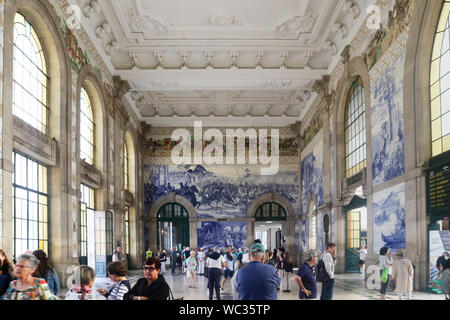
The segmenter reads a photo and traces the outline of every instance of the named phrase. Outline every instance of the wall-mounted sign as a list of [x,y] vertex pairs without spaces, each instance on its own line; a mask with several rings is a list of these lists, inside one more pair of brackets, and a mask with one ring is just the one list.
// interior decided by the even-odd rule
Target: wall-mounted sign
[[446,214],[450,212],[450,172],[449,153],[444,153],[442,159],[438,159],[440,163],[435,165],[430,164],[431,168],[427,173],[426,177],[427,193],[427,211],[429,215],[433,215]]

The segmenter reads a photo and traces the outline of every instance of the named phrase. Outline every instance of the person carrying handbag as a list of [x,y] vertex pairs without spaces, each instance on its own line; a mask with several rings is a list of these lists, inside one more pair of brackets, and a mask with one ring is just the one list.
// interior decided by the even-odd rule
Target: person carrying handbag
[[391,251],[386,247],[382,247],[380,250],[379,264],[380,270],[380,279],[381,285],[380,296],[382,300],[386,300],[386,293],[389,283],[390,276],[392,275],[392,266],[393,262],[392,255]]

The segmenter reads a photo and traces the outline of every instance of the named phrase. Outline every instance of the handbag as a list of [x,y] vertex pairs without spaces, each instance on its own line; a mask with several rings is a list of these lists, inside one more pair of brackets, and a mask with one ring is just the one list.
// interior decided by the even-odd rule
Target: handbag
[[184,300],[184,297],[179,298],[175,299],[172,292],[171,288],[169,286],[169,299],[167,300]]
[[388,268],[386,267],[384,267],[381,274],[380,279],[381,283],[385,284],[388,280]]

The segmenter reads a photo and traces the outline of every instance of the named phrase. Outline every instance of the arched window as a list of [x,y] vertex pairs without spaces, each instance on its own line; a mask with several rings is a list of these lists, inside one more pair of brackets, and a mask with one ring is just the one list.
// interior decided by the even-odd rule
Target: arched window
[[44,53],[41,43],[33,27],[25,18],[22,14],[16,13],[14,20],[13,67],[13,114],[20,118],[43,133],[47,135],[48,111],[48,94],[47,90],[49,81]]
[[345,150],[346,172],[346,177],[348,178],[356,174],[366,167],[366,143],[365,120],[365,99],[364,90],[360,76],[353,83],[348,96],[347,105],[345,113]]
[[443,4],[441,14],[436,31],[432,56],[430,76],[431,121],[432,153],[432,157],[450,150],[450,1],[446,0]]
[[286,220],[286,212],[284,208],[280,205],[278,203],[272,202],[267,202],[258,207],[255,214],[255,220],[258,221]]
[[124,163],[123,161],[124,169],[123,167],[124,173],[124,188],[125,190],[129,190],[129,165],[128,150],[127,143],[124,143],[123,154]]
[[88,93],[82,86],[80,94],[80,158],[90,165],[94,165],[94,151],[95,147],[94,132],[94,120],[93,111],[90,99]]

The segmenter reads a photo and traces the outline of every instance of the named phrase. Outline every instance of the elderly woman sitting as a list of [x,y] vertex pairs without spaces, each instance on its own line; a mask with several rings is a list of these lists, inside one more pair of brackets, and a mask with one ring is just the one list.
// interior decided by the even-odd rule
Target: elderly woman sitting
[[167,300],[169,296],[170,292],[170,288],[165,280],[163,275],[160,274],[161,268],[161,263],[157,258],[153,257],[146,260],[143,267],[144,273],[144,277],[138,280],[131,290],[124,294],[123,300]]
[[2,300],[56,300],[57,298],[53,295],[51,293],[45,280],[40,278],[35,278],[31,275],[37,270],[40,261],[32,254],[24,253],[17,258],[17,263],[14,267],[14,272],[17,279],[11,282],[7,291],[2,297]]

